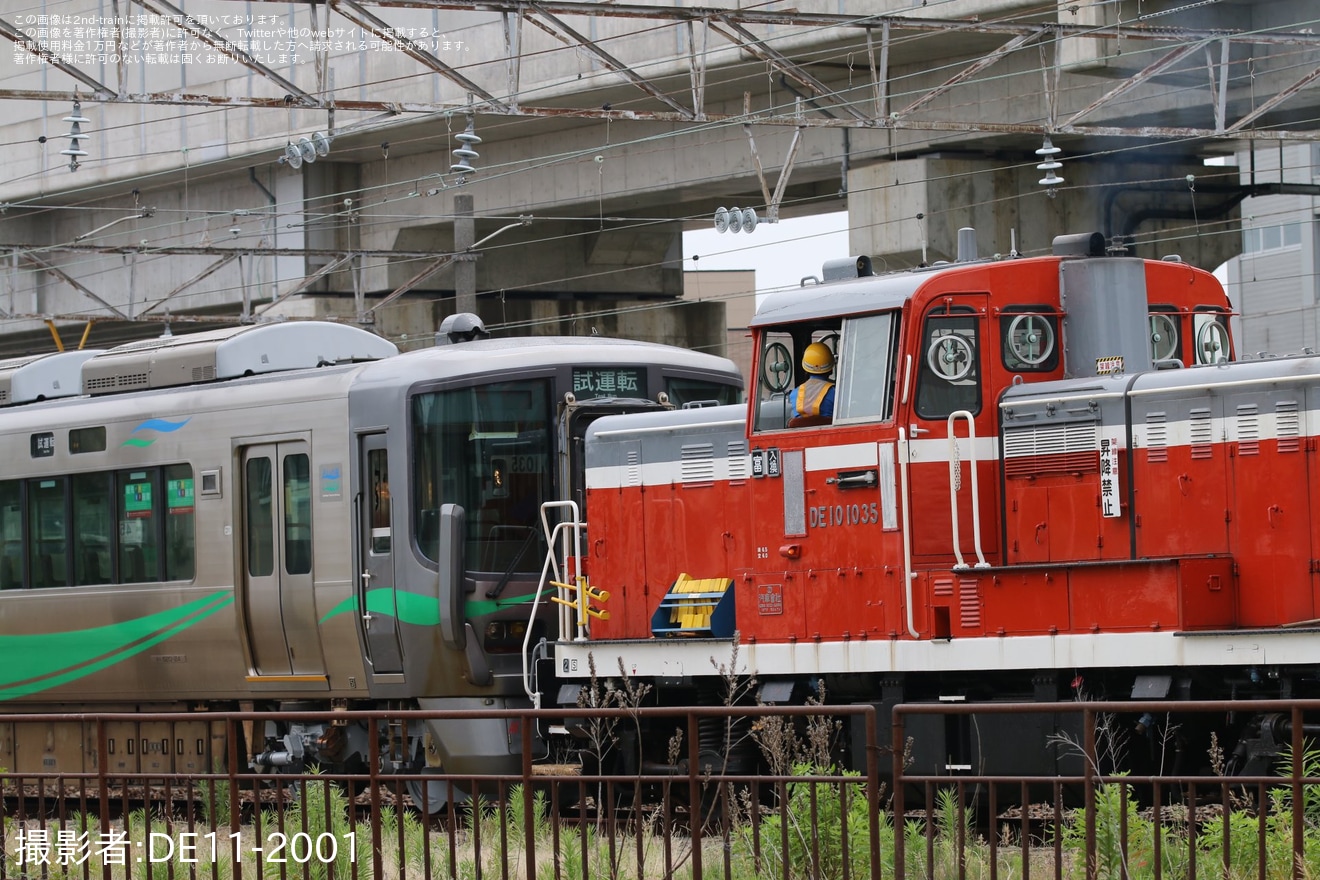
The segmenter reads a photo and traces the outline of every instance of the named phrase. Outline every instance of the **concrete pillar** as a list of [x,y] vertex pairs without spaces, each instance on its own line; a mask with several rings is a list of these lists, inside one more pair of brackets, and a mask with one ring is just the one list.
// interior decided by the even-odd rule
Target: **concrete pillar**
[[1095,231],[1129,245],[1134,255],[1156,258],[1176,253],[1188,262],[1210,270],[1218,266],[1240,250],[1237,167],[1205,166],[1192,159],[1134,161],[1131,157],[1068,162],[1065,153],[1062,175],[1066,182],[1052,197],[1040,185],[1035,156],[1027,153],[1022,164],[1013,165],[983,157],[921,157],[854,167],[849,173],[850,252],[877,258],[877,268],[897,269],[956,257],[957,229],[967,225],[977,229],[980,256],[1009,253],[1015,240],[1018,252],[1032,254],[1048,253],[1055,235]]

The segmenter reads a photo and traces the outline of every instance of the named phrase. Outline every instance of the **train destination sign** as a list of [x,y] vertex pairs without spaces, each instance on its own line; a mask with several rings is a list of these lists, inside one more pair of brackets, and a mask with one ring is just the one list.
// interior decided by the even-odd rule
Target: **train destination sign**
[[580,398],[613,397],[645,397],[647,393],[642,369],[638,368],[611,367],[605,368],[575,368],[573,370],[573,393]]

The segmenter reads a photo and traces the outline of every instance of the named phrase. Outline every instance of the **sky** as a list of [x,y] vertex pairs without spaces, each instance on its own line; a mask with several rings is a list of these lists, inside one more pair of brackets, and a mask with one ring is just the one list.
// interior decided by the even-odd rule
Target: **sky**
[[822,265],[826,260],[849,256],[846,211],[785,220],[775,224],[760,223],[752,233],[718,233],[712,224],[708,229],[684,232],[684,270],[700,271],[752,269],[756,270],[756,290],[762,292],[786,286],[797,286],[804,276],[820,276]]

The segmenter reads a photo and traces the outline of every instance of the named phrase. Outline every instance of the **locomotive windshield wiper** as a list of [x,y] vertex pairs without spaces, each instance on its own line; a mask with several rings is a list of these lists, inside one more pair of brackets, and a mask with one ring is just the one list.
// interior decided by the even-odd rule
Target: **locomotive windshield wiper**
[[486,595],[488,599],[497,599],[510,582],[519,564],[538,536],[538,532],[533,528],[528,528],[526,536],[514,555],[498,583],[487,591]]

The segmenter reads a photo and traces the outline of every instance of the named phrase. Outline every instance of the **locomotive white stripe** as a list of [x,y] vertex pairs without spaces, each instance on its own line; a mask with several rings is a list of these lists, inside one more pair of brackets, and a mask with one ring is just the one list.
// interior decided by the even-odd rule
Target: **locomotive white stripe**
[[[805,676],[835,673],[934,672],[938,671],[1115,668],[1235,667],[1316,662],[1315,634],[1295,631],[1254,631],[1242,633],[1188,634],[1150,632],[963,638],[942,641],[873,639],[869,640],[744,644],[737,647],[738,674]],[[586,678],[589,654],[598,669],[618,669],[620,659],[630,674],[642,676],[709,675],[712,661],[729,666],[735,644],[730,640],[651,639],[615,642],[556,643],[556,667],[563,678]]]
[[[589,490],[612,489],[641,486],[683,485],[682,461],[670,459],[633,465],[600,465],[586,468],[586,485]],[[826,472],[852,468],[878,467],[878,442],[805,448],[805,471],[810,472]],[[909,441],[913,461],[921,463],[947,462],[949,447],[947,438]],[[750,454],[742,454],[731,459],[726,455],[716,454],[713,460],[716,481],[728,481],[731,473],[740,480],[750,473]],[[977,438],[975,449],[978,461],[998,460],[998,437]],[[971,459],[972,447],[967,437],[958,440],[959,457],[964,461]]]

